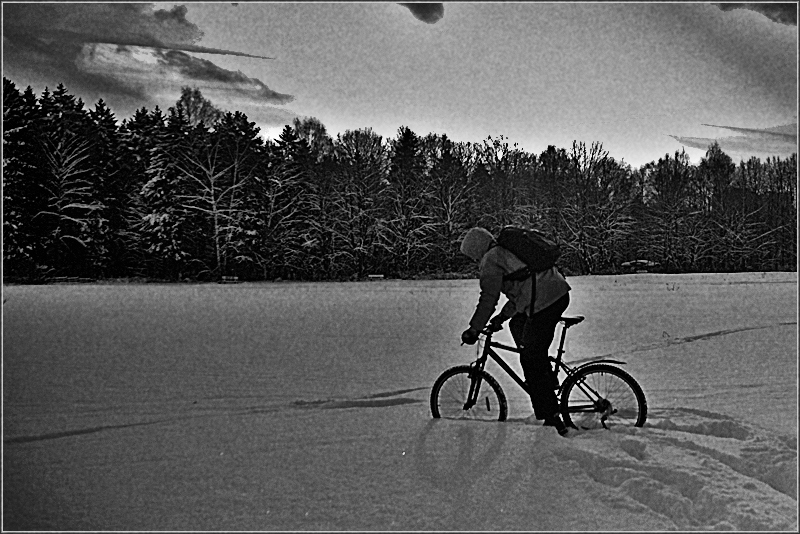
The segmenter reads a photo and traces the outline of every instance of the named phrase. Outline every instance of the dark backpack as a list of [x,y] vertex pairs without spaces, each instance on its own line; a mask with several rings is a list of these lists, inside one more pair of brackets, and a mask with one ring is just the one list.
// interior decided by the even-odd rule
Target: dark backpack
[[506,226],[500,230],[497,240],[497,244],[511,252],[526,264],[525,268],[505,275],[504,280],[518,281],[532,276],[536,273],[554,267],[561,254],[561,249],[559,245],[541,232],[531,229],[527,229],[511,226]]

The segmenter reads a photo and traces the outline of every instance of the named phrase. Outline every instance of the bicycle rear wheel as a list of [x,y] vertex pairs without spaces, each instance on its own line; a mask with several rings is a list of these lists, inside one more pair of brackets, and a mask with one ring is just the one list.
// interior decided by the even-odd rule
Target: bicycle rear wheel
[[640,386],[628,373],[617,367],[601,363],[587,365],[565,380],[561,400],[561,410],[565,423],[581,429],[610,428],[616,425],[642,427],[646,419],[647,411],[646,398]]
[[[449,369],[439,376],[432,387],[430,402],[431,411],[434,418],[486,420],[491,421],[505,421],[507,414],[507,403],[505,395],[500,386],[494,378],[483,370],[477,370],[465,365]],[[477,380],[478,391],[475,404],[468,405],[473,378]]]

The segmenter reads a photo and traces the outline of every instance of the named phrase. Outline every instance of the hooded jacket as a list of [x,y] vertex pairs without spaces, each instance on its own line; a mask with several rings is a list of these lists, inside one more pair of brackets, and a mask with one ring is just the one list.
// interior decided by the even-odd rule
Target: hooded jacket
[[[493,236],[486,230],[479,228],[470,230],[462,243],[461,251],[473,259],[480,259],[480,296],[475,312],[470,321],[470,327],[476,330],[482,330],[495,311],[501,292],[509,299],[500,312],[506,319],[520,313],[531,315],[530,305],[532,284],[532,278],[527,278],[520,281],[504,281],[503,276],[525,267],[525,263],[508,250],[497,246]],[[537,286],[533,314],[551,305],[569,292],[571,288],[559,271],[554,267],[536,274]]]

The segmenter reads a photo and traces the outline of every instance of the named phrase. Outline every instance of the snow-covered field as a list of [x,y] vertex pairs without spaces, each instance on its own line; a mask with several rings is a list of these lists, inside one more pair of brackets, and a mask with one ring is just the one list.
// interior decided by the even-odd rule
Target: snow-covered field
[[649,403],[648,423],[640,429],[583,432],[564,440],[551,428],[522,424],[531,411],[521,391],[492,363],[486,368],[500,379],[510,400],[510,422],[492,424],[431,419],[428,404],[429,387],[444,369],[474,359],[475,347],[460,346],[459,338],[477,300],[477,280],[215,285],[97,285],[5,286],[3,292],[3,529],[61,530],[797,530],[797,273],[700,275],[640,275],[570,278],[573,300],[567,312],[588,317],[568,335],[568,361],[613,354],[642,385]]

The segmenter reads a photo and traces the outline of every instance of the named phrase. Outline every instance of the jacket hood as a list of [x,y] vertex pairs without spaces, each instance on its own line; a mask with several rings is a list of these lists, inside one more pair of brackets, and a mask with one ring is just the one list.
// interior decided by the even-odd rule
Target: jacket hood
[[462,253],[474,260],[480,261],[484,255],[495,241],[491,233],[483,228],[477,227],[469,230],[462,241],[460,249]]

